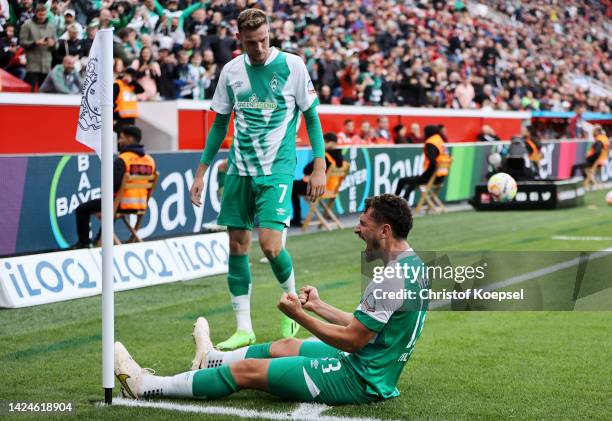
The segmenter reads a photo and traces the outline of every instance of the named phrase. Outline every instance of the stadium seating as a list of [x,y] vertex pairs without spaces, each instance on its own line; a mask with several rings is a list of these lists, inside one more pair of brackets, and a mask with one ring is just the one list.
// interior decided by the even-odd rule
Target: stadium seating
[[[609,113],[612,105],[609,59],[609,23],[604,2],[510,2],[491,0],[476,4],[457,2],[373,1],[368,8],[342,2],[295,1],[288,0],[264,6],[271,17],[271,44],[303,58],[323,104],[392,105],[419,107],[571,111],[581,104],[589,111]],[[171,1],[161,1],[151,10],[148,2],[111,0],[85,10],[69,10],[69,3],[48,2],[49,18],[58,26],[54,62],[59,64],[66,53],[78,55],[81,71],[97,28],[115,27],[116,72],[131,66],[138,72],[138,81],[145,88],[140,100],[175,99],[210,99],[223,66],[241,51],[233,35],[236,30],[236,18],[245,2],[202,2],[200,9],[179,1],[179,10],[169,11]],[[22,59],[29,54],[19,43],[20,29],[33,13],[23,3],[10,1],[10,18],[0,17],[0,43],[5,52],[0,58],[0,67],[24,79],[28,68]],[[174,27],[172,17],[181,15]],[[75,39],[69,38],[71,31],[79,36]]]

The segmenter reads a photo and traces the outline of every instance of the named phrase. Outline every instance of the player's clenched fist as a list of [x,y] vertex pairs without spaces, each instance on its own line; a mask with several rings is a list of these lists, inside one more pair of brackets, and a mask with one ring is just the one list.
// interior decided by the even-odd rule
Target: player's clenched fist
[[302,311],[302,306],[299,299],[297,295],[292,293],[288,294],[287,293],[283,293],[280,298],[279,302],[277,306],[279,310],[280,310],[289,317],[293,319]]
[[309,285],[301,288],[299,292],[299,299],[302,306],[305,310],[313,311],[317,304],[321,301],[317,289],[314,287]]

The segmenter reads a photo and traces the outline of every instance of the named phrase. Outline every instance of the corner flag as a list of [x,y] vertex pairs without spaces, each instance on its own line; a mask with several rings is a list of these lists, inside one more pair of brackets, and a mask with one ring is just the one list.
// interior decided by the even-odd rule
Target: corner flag
[[101,208],[102,220],[102,370],[106,404],[112,403],[112,391],[114,387],[114,327],[113,264],[113,231],[114,225],[113,194],[113,29],[103,29],[97,33],[91,48],[83,87],[76,139],[95,151],[101,160],[102,174],[101,192],[102,204]]
[[[102,79],[102,67],[109,62],[112,73],[112,49],[113,35],[112,30],[102,30],[97,33],[91,48],[86,69],[86,73],[82,88],[82,94],[76,138],[79,142],[96,151],[97,155],[101,158],[102,130],[102,103],[113,105],[112,75],[110,79],[110,85],[105,86],[106,81]],[[110,51],[110,57],[103,57],[103,50]]]

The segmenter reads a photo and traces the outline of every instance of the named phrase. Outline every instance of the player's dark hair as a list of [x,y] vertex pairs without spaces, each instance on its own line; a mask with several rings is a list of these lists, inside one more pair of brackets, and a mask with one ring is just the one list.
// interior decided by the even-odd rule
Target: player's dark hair
[[255,30],[267,23],[267,17],[265,13],[261,10],[253,8],[249,8],[242,11],[239,15],[237,20],[238,30],[239,32],[244,29],[251,30]]
[[135,126],[125,126],[120,129],[120,133],[122,133],[126,136],[133,138],[136,143],[140,143],[142,138],[142,134],[141,129]]
[[406,200],[398,196],[391,194],[384,194],[367,198],[365,204],[365,212],[372,207],[372,217],[379,223],[385,223],[390,225],[395,238],[402,239],[406,239],[413,225],[413,218],[408,204]]

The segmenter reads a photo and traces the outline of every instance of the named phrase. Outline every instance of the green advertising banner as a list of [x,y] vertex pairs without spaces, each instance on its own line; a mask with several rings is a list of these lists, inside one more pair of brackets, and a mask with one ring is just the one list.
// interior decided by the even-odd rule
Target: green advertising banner
[[[4,200],[0,209],[0,256],[64,249],[76,241],[75,210],[81,203],[100,197],[100,163],[98,158],[91,154],[76,155],[0,156],[0,196]],[[216,220],[220,208],[217,174],[218,166],[227,153],[221,152],[205,179],[205,205],[197,208],[190,203],[189,191],[200,154],[195,152],[186,153],[173,152],[169,153],[153,153],[161,177],[149,204],[149,209],[139,232],[140,238],[149,239],[199,233],[203,225]],[[341,187],[339,200],[334,203],[339,214],[355,213],[364,210],[366,197],[386,193],[394,193],[400,177],[419,175],[423,170],[423,145],[344,148],[343,154],[350,166],[350,171]],[[486,179],[488,170],[487,156],[508,146],[508,142],[447,144],[453,161],[439,197],[448,202],[466,200],[473,195],[475,186]],[[543,142],[539,173],[541,179],[569,179],[572,165],[583,160],[589,143],[582,141]],[[311,149],[301,148],[297,152],[296,179],[302,179],[304,166],[312,160]],[[612,156],[599,175],[604,182],[612,178]],[[420,199],[417,188],[409,199],[412,206]],[[118,235],[123,238],[128,233],[117,224]],[[98,223],[93,217],[92,234],[97,233]],[[308,206],[302,206],[303,218],[308,210]]]
[[[408,176],[414,176],[422,173],[424,160],[423,145],[390,146],[344,149],[343,155],[350,164],[350,171],[341,188],[339,198],[335,203],[337,212],[343,214],[363,211],[367,197],[384,193],[394,193],[399,179]],[[473,196],[476,185],[486,180],[489,168],[487,157],[494,152],[499,152],[508,147],[509,142],[497,142],[493,143],[466,143],[446,144],[453,161],[439,197],[446,202],[466,200]],[[539,179],[569,179],[572,165],[583,160],[590,143],[586,141],[548,141],[541,144],[542,159],[539,163]],[[601,171],[600,178],[604,182],[612,178],[612,156]],[[420,191],[416,189],[408,200],[411,205],[415,205],[419,198]],[[298,154],[298,164],[309,161],[305,156]]]
[[[366,197],[386,193],[394,193],[399,179],[403,177],[419,175],[423,170],[424,155],[422,144],[409,147],[348,148],[343,151],[343,155],[350,165],[350,171],[341,188],[339,198],[336,202],[336,209],[340,214],[360,212],[364,209]],[[487,157],[495,148],[501,148],[501,144],[492,145],[486,144],[458,144],[447,147],[453,160],[451,167],[440,196],[445,201],[456,201],[468,199],[473,193],[475,185],[485,178],[488,170]],[[409,201],[411,205],[415,204],[419,197],[419,192],[417,188],[411,196]]]

